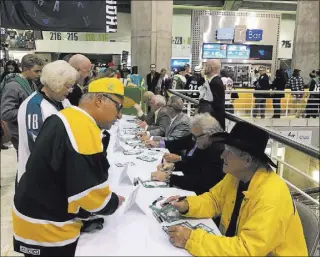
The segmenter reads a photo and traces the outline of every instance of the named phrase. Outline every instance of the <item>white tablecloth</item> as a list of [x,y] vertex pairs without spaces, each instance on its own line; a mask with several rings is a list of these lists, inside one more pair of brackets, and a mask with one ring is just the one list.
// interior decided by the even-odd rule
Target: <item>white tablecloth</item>
[[[111,216],[104,216],[105,221],[103,230],[90,233],[81,234],[76,251],[76,256],[190,256],[186,250],[174,247],[169,241],[168,235],[162,230],[162,226],[169,225],[167,222],[159,223],[153,215],[149,205],[160,196],[167,197],[174,195],[179,195],[184,196],[195,195],[194,192],[173,188],[149,188],[139,187],[135,203],[137,203],[124,213],[128,198],[135,188],[132,184],[134,178],[139,177],[143,179],[149,179],[151,172],[155,171],[157,166],[161,161],[163,152],[158,152],[154,156],[158,160],[154,162],[146,162],[139,160],[134,155],[125,155],[120,151],[115,152],[114,147],[118,128],[133,127],[132,123],[126,122],[126,119],[132,119],[132,117],[124,116],[122,120],[116,123],[110,131],[111,137],[108,149],[108,160],[111,166],[109,170],[109,182],[111,190],[117,194],[126,197],[125,203]],[[186,219],[190,224],[194,225],[202,223],[212,228],[220,236],[219,230],[211,219]],[[120,175],[124,168],[114,165],[119,162],[134,162],[135,166],[129,166],[128,171],[128,179],[120,182]],[[143,154],[148,154],[149,150],[145,149]],[[180,223],[181,220],[170,224]]]

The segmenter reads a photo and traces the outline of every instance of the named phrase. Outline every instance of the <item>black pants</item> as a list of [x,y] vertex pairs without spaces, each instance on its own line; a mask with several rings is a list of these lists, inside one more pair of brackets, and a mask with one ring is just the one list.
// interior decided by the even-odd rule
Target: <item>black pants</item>
[[281,103],[280,105],[281,99],[277,98],[279,99],[273,99],[273,105],[274,113],[273,118],[280,118],[281,110]]
[[253,117],[256,117],[259,112],[261,117],[261,118],[265,118],[265,111],[266,99],[264,99],[258,98],[260,99],[255,99],[255,107],[253,111]]

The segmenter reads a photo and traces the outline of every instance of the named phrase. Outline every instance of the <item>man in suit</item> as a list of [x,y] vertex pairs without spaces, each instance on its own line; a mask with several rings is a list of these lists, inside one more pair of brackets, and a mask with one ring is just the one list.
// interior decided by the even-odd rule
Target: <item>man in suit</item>
[[171,142],[169,141],[177,140],[190,134],[191,134],[191,127],[190,120],[188,116],[182,112],[184,104],[182,99],[177,96],[171,96],[167,104],[167,111],[171,118],[169,126],[167,128],[164,136],[154,136],[149,139],[145,144],[150,147],[162,148],[166,148],[166,142]]
[[148,111],[147,114],[144,113],[140,105],[139,104],[135,104],[134,107],[137,111],[137,116],[141,121],[145,121],[147,124],[148,125],[152,125],[153,121],[153,117],[154,113],[151,110],[151,106],[152,98],[154,97],[154,93],[150,91],[144,92],[142,101],[146,106]]
[[206,64],[205,70],[206,80],[203,86],[199,88],[200,90],[200,101],[198,109],[198,113],[210,112],[213,117],[218,120],[224,130],[225,128],[225,91],[223,83],[220,76],[221,64],[220,60],[209,60]]
[[148,74],[147,75],[146,79],[147,83],[147,87],[148,91],[152,91],[155,95],[156,94],[156,90],[157,84],[159,80],[160,76],[160,73],[156,72],[156,66],[155,64],[151,64],[150,67],[150,71],[152,71]]
[[[212,142],[212,135],[223,131],[218,121],[208,113],[203,114],[196,114],[191,120],[193,137],[196,143],[195,147],[188,155],[182,156],[177,156],[177,160],[169,163],[163,163],[158,166],[156,172],[153,172],[151,178],[154,180],[163,182],[167,181],[172,188],[174,186],[182,189],[192,191],[199,195],[209,191],[211,188],[222,180],[224,176],[223,169],[223,162],[221,158],[224,148],[223,144]],[[170,170],[183,171],[184,176],[173,175],[168,172]]]
[[152,97],[151,106],[151,110],[153,114],[150,125],[148,125],[146,121],[140,122],[141,123],[137,124],[147,132],[139,133],[138,132],[138,136],[145,140],[152,136],[164,136],[167,129],[170,123],[170,118],[168,114],[165,106],[166,102],[164,97],[160,95],[156,95]]

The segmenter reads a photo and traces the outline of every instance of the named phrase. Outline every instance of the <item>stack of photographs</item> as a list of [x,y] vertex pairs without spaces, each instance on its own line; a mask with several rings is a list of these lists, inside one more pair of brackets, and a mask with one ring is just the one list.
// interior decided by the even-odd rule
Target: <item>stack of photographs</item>
[[158,159],[151,156],[143,155],[142,156],[138,156],[137,159],[139,159],[143,161],[150,162],[158,161],[156,160]]

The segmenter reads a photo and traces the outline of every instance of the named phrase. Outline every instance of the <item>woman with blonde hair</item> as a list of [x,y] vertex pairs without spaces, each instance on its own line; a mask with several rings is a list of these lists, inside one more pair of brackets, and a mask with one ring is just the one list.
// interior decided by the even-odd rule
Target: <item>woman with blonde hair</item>
[[66,99],[67,95],[73,90],[73,86],[79,77],[77,70],[65,61],[59,60],[48,64],[43,67],[40,80],[43,86],[41,90],[35,92],[28,97],[21,105],[18,112],[19,138],[19,144],[18,153],[19,157],[17,183],[20,180],[25,171],[25,166],[33,147],[34,143],[43,124],[48,117],[71,105],[68,99]]

